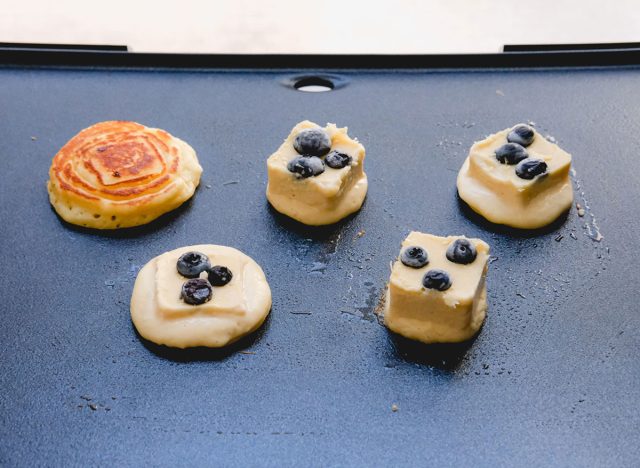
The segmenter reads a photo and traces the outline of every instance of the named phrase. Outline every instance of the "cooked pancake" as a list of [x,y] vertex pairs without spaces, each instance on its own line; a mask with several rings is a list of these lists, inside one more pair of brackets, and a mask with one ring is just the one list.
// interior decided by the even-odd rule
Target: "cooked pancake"
[[96,124],[83,130],[66,143],[53,159],[47,185],[51,203],[59,215],[67,222],[82,226],[100,229],[112,229],[136,226],[148,223],[163,214],[176,208],[191,197],[199,183],[202,170],[194,150],[188,144],[164,131],[128,121],[109,121]]

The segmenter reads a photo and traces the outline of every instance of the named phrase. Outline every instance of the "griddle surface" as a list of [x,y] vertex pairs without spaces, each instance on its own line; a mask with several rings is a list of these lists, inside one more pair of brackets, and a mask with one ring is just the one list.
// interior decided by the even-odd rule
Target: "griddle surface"
[[[91,465],[343,466],[347,465],[630,466],[640,459],[639,273],[638,268],[640,113],[640,69],[453,72],[344,72],[348,85],[332,92],[315,94],[294,91],[280,84],[291,74],[265,71],[219,72],[17,69],[0,69],[0,223],[1,227],[0,356],[0,465]],[[126,119],[165,129],[194,146],[204,170],[200,188],[184,207],[146,227],[108,233],[84,230],[63,223],[49,205],[45,184],[52,155],[81,128],[109,119]],[[130,322],[129,300],[137,270],[155,255],[187,244],[216,243],[238,247],[261,264],[271,284],[274,302],[270,318],[258,333],[226,351],[175,352],[141,341]],[[402,240],[413,229],[442,235],[463,234],[487,240],[494,256],[488,279],[489,316],[478,338],[464,346],[420,347],[390,335],[373,314]],[[456,197],[455,178],[471,144],[488,134],[522,121],[532,121],[574,156],[576,201],[587,207],[584,218],[571,211],[565,222],[533,235],[493,227],[468,214]],[[331,228],[308,229],[280,217],[266,204],[266,160],[298,120],[344,124],[366,146],[369,195],[361,212]],[[592,240],[598,225],[604,240]]]

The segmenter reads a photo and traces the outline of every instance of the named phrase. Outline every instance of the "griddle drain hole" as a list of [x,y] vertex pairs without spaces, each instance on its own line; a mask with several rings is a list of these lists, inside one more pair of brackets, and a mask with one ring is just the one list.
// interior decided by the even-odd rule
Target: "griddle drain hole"
[[331,91],[335,88],[333,82],[329,79],[324,77],[316,76],[311,76],[307,77],[303,77],[297,80],[294,85],[294,88],[299,91],[308,92],[324,92]]
[[316,93],[332,91],[345,86],[346,82],[345,78],[335,75],[299,75],[285,78],[282,82],[285,86],[298,91]]

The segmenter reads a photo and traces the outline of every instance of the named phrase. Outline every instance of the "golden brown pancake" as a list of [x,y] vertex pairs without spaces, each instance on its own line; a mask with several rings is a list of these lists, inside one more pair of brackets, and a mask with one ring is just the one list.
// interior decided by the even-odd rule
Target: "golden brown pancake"
[[128,121],[109,121],[96,124],[83,130],[66,143],[53,159],[49,174],[50,178],[47,185],[51,203],[59,215],[69,223],[100,229],[111,229],[145,224],[165,213],[176,208],[192,196],[198,184],[202,170],[194,150],[188,144],[164,131]]

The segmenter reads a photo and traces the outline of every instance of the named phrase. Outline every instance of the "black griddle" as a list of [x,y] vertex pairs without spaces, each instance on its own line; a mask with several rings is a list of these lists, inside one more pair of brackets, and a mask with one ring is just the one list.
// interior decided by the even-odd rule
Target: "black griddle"
[[[0,466],[177,465],[256,466],[634,466],[640,459],[639,268],[640,55],[638,51],[516,52],[483,56],[315,57],[176,56],[104,51],[0,50],[0,218],[2,251],[0,301]],[[194,198],[146,227],[108,232],[81,229],[62,222],[49,205],[45,184],[52,155],[81,128],[109,119],[128,119],[168,131],[193,145],[205,172]],[[138,337],[130,321],[129,300],[136,274],[145,262],[164,251],[201,242],[235,246],[261,263],[274,293],[271,316],[259,331],[228,349],[179,351],[153,345]],[[462,234],[485,239],[493,248],[488,283],[489,316],[477,339],[460,345],[422,346],[391,335],[374,314],[402,239],[413,229],[441,235]],[[573,155],[575,200],[586,210],[582,218],[574,207],[560,222],[538,232],[516,231],[484,223],[456,198],[455,177],[473,141],[518,122],[529,122]],[[296,123],[304,119],[344,126],[366,146],[370,188],[363,210],[335,226],[309,229],[277,214],[265,201],[266,160]],[[333,80],[340,85],[326,93],[299,93],[293,86],[300,76]]]

